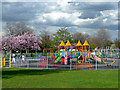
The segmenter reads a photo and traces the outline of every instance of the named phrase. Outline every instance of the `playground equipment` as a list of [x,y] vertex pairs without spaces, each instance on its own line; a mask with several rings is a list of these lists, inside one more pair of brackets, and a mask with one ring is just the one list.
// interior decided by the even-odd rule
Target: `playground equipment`
[[0,63],[1,67],[1,68],[5,66],[6,61],[5,60],[5,55],[3,50],[1,48],[0,50],[0,61],[1,65]]
[[46,56],[45,54],[45,51],[52,51],[52,55],[51,52],[49,55],[51,59],[52,57],[53,61],[55,60],[54,53],[53,49],[47,48],[49,49],[43,49],[43,55],[40,59],[39,64],[38,62],[38,67],[41,66],[42,68],[45,67],[43,68],[48,67],[48,57],[49,59],[48,54],[48,52]]
[[[115,63],[114,59],[113,62],[109,63],[106,63],[103,57],[103,53],[99,52],[92,52],[91,54],[90,50],[90,46],[87,41],[86,39],[83,45],[82,45],[80,41],[80,39],[78,42],[75,47],[75,49],[73,49],[71,44],[68,39],[66,44],[64,44],[63,39],[58,47],[58,51],[57,56],[52,49],[44,49],[43,51],[43,55],[40,60],[38,66],[38,67],[41,66],[42,68],[47,67],[51,65],[71,65],[69,66],[73,65],[77,68],[76,69],[79,67],[84,67],[89,68],[90,71],[92,66],[93,67],[92,63],[93,64],[92,62],[91,64],[91,61],[95,61],[101,64],[102,64],[102,62],[107,65],[111,65]],[[48,52],[46,53],[44,52],[49,50],[49,54]],[[51,52],[52,50],[52,54]]]
[[4,67],[5,65],[5,57],[1,57],[1,67]]
[[[15,63],[11,63],[11,50],[9,53],[9,60],[8,57],[7,57],[9,65],[7,66],[12,67],[16,67],[39,68],[47,69],[49,68],[62,69],[66,69],[66,68],[71,70],[74,69],[87,69],[91,70],[92,67],[92,69],[98,66],[96,66],[98,63],[100,68],[102,65],[106,67],[107,66],[109,65],[110,67],[116,65],[114,64],[118,59],[118,51],[110,49],[99,49],[94,52],[91,52],[90,50],[90,46],[86,39],[82,45],[79,39],[76,44],[71,45],[71,44],[68,39],[66,43],[66,45],[62,40],[58,47],[58,51],[57,49],[54,53],[54,50],[50,48],[44,49],[43,50],[42,54],[40,50],[40,54],[39,52],[38,56],[36,55],[35,54],[36,58],[34,58],[31,56],[28,58],[27,56],[23,62],[21,58],[22,57],[17,56],[20,54],[16,54],[16,61]],[[6,65],[6,59],[7,58],[3,57],[1,59],[1,67],[5,67]],[[21,56],[21,54],[19,55]]]
[[[90,59],[98,62],[98,63],[102,63],[100,62],[102,61],[100,57],[101,57],[101,55],[96,55],[95,56],[95,52],[94,52],[90,54]],[[100,56],[98,57],[96,56]]]
[[[98,58],[100,58],[102,62],[108,66],[111,65],[113,65],[116,61],[117,60],[119,59],[119,54],[119,50],[112,49],[111,47],[105,47],[107,48],[102,49],[104,48],[98,49],[95,53],[97,57],[98,55]],[[118,51],[118,52],[114,52],[117,51]]]
[[[53,64],[54,65],[60,65],[58,64],[63,65],[75,65],[76,69],[78,68],[76,67],[89,67],[89,70],[92,66],[92,64],[91,64],[89,59],[90,57],[90,46],[87,41],[87,40],[84,41],[86,42],[82,45],[80,41],[80,39],[76,45],[75,50],[76,51],[72,51],[72,46],[70,42],[69,41],[68,39],[66,44],[64,44],[63,39],[58,47],[58,53],[56,53],[58,54],[54,53],[53,49],[43,49],[43,57],[42,55],[38,64],[38,68],[39,67],[45,68],[48,67],[48,66]],[[47,51],[47,53],[44,52]],[[53,51],[52,52],[52,53],[49,52]]]
[[[62,39],[60,46],[59,44],[58,48],[59,54],[59,59],[57,60],[58,62],[61,58],[61,64],[63,64],[63,63],[67,65],[68,64],[70,64],[70,59],[73,59],[71,58],[72,54],[72,46],[69,41],[68,39],[66,45],[64,43]],[[68,60],[69,60],[69,61],[68,62]]]
[[86,55],[84,57],[85,63],[87,58],[90,64],[89,57],[90,59],[90,46],[87,41],[86,39],[83,45],[83,50],[84,52],[82,53],[86,53],[82,55]]
[[[92,65],[90,62],[89,57],[90,59],[90,46],[87,41],[86,39],[83,45],[82,45],[79,40],[76,46],[76,50],[78,51],[79,58],[80,56],[82,60],[82,63],[76,63],[75,65],[77,70],[77,67],[89,67],[89,71],[91,69]],[[86,61],[87,60],[89,61]]]
[[[109,52],[108,48],[106,51],[105,49],[102,53],[101,51],[101,55],[103,63],[107,65],[108,66],[114,64],[116,61],[114,56],[112,55],[114,55],[112,51],[111,53],[111,49]],[[107,62],[111,60],[113,62]]]
[[105,60],[102,61],[107,65],[111,65],[115,63],[115,59],[112,63],[109,64],[105,62]]
[[4,51],[3,53],[3,50],[0,49],[0,54],[1,60],[0,61],[1,65],[0,63],[1,67],[1,68],[5,66],[5,57],[3,55]]
[[67,42],[65,46],[65,64],[69,64],[73,62],[71,62],[70,63],[70,58],[71,60],[72,61],[72,46],[69,41],[68,39]]

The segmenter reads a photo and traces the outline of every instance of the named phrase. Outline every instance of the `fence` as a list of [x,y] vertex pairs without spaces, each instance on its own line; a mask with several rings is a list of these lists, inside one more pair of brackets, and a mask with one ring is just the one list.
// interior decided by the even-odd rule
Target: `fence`
[[[11,63],[11,67],[27,68],[31,68],[42,69],[52,69],[67,70],[76,70],[76,65],[75,63],[71,63],[71,59],[70,58],[70,63],[66,65],[65,64],[61,64],[59,60],[58,63],[51,63],[51,60],[47,59],[46,60],[42,59],[32,59],[26,58],[24,61],[20,59],[18,59],[17,58],[16,63]],[[103,62],[100,63],[96,61],[92,62],[91,66],[87,66],[86,64],[82,65],[78,65],[77,68],[77,70],[108,70],[119,69],[120,65],[118,64],[120,64],[120,60],[116,60],[113,64],[109,65],[107,65]],[[6,67],[9,66],[8,64]],[[74,61],[73,59],[72,62]]]
[[[57,63],[54,63],[54,60],[50,58],[49,57],[51,56],[47,56],[43,58],[28,58],[28,57],[23,60],[21,58],[17,58],[16,56],[16,60],[15,63],[11,62],[11,60],[3,58],[1,58],[1,67],[12,67],[25,68],[29,68],[44,69],[53,69],[68,70],[77,70],[75,69],[80,70],[108,70],[119,69],[120,65],[120,59],[118,58],[100,58],[102,59],[101,62],[101,63],[97,61],[93,60],[90,60],[91,64],[79,64],[79,62],[77,66],[76,62],[76,58],[70,59],[68,63],[69,64],[61,64],[61,63],[60,59]],[[46,58],[47,57],[49,58]],[[110,60],[107,60],[108,59]]]

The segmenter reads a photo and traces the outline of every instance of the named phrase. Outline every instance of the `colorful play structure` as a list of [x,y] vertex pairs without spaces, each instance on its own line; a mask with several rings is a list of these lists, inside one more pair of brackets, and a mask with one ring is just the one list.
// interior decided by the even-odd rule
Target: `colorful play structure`
[[[107,65],[108,66],[114,64],[115,62],[118,58],[116,55],[117,59],[115,61],[115,59],[112,54],[112,56],[108,56],[111,54],[107,54],[107,49],[104,49],[104,53],[102,49],[100,50],[102,51],[97,50],[99,51],[91,52],[90,50],[90,46],[87,41],[86,39],[83,45],[82,45],[79,39],[78,43],[74,46],[76,47],[74,49],[73,47],[69,41],[68,39],[66,44],[64,44],[63,39],[58,47],[58,52],[56,53],[54,53],[53,49],[44,49],[43,52],[43,56],[40,56],[41,59],[40,60],[38,66],[39,68],[41,65],[41,68],[45,67],[49,67],[47,65],[73,65],[77,68],[76,69],[79,67],[88,67],[89,69],[90,70],[93,65],[93,61],[98,63],[101,64],[102,64],[102,63]],[[109,59],[113,61],[111,62],[109,62],[109,63],[105,61],[109,61]],[[51,51],[47,52],[46,51],[46,55],[45,55],[45,51],[49,50]]]
[[[119,50],[111,49],[113,48],[109,47],[104,49],[102,48],[103,49],[98,49],[95,53],[95,55],[99,57],[99,62],[101,58],[102,60],[101,61],[108,66],[113,64],[117,61],[115,60],[118,60],[120,55],[119,52]],[[107,62],[107,61],[111,60],[113,61],[111,62]],[[91,55],[92,55],[92,54],[91,53]]]
[[[79,39],[78,42],[76,45],[71,45],[71,44],[68,39],[66,43],[66,45],[62,40],[58,47],[58,50],[55,51],[51,48],[43,49],[43,51],[41,55],[37,55],[40,57],[38,58],[31,59],[26,57],[26,58],[25,62],[28,68],[28,63],[30,68],[30,62],[34,63],[37,67],[38,68],[43,68],[41,69],[45,68],[48,69],[50,67],[55,67],[70,66],[70,71],[72,67],[75,67],[76,71],[79,68],[89,68],[87,69],[91,70],[91,68],[95,66],[96,63],[101,64],[103,64],[107,66],[112,66],[116,61],[117,60],[119,59],[118,55],[119,51],[118,52],[114,50],[110,49],[99,49],[93,52],[90,51],[90,46],[86,39],[85,41],[82,45]],[[1,67],[5,67],[6,63],[6,60],[4,56],[2,54],[1,61]],[[11,57],[11,53],[10,53],[8,61],[9,65],[9,67],[12,67],[12,63],[11,62],[12,58]],[[17,68],[17,65],[23,65],[23,61],[19,59],[20,60],[16,61],[16,65],[15,65]],[[5,52],[2,50],[0,50],[0,52]],[[109,61],[112,60],[111,62]]]
[[[82,45],[80,41],[80,39],[73,50],[71,43],[70,43],[68,39],[66,44],[64,44],[63,39],[58,47],[58,51],[57,53],[53,53],[55,52],[51,49],[44,49],[43,52],[43,56],[40,56],[41,58],[39,62],[38,67],[41,66],[43,69],[43,67],[47,67],[46,65],[50,64],[57,65],[61,64],[62,65],[72,65],[74,64],[77,70],[77,67],[89,67],[90,70],[92,66],[92,63],[90,63],[90,46],[87,41],[86,39],[83,45]],[[45,57],[45,52],[46,50],[50,50],[50,53],[52,50],[52,54],[47,55],[49,54],[47,53]]]
[[5,66],[5,57],[2,57],[3,50],[1,48],[0,50],[0,54],[1,52],[0,56],[1,58],[0,62],[1,64],[0,63],[1,68]]
[[2,58],[1,56],[1,67],[4,67],[5,65],[5,58]]

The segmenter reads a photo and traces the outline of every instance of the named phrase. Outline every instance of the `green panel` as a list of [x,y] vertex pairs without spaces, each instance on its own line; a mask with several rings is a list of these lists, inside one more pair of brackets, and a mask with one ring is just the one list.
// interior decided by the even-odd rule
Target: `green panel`
[[62,57],[58,57],[55,61],[56,64],[61,58]]

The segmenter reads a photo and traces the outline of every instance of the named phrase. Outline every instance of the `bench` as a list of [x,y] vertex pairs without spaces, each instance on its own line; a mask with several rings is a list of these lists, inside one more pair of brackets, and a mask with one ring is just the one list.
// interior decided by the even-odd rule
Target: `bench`
[[77,67],[89,67],[89,70],[91,70],[92,64],[90,63],[76,63],[75,66],[77,71]]

